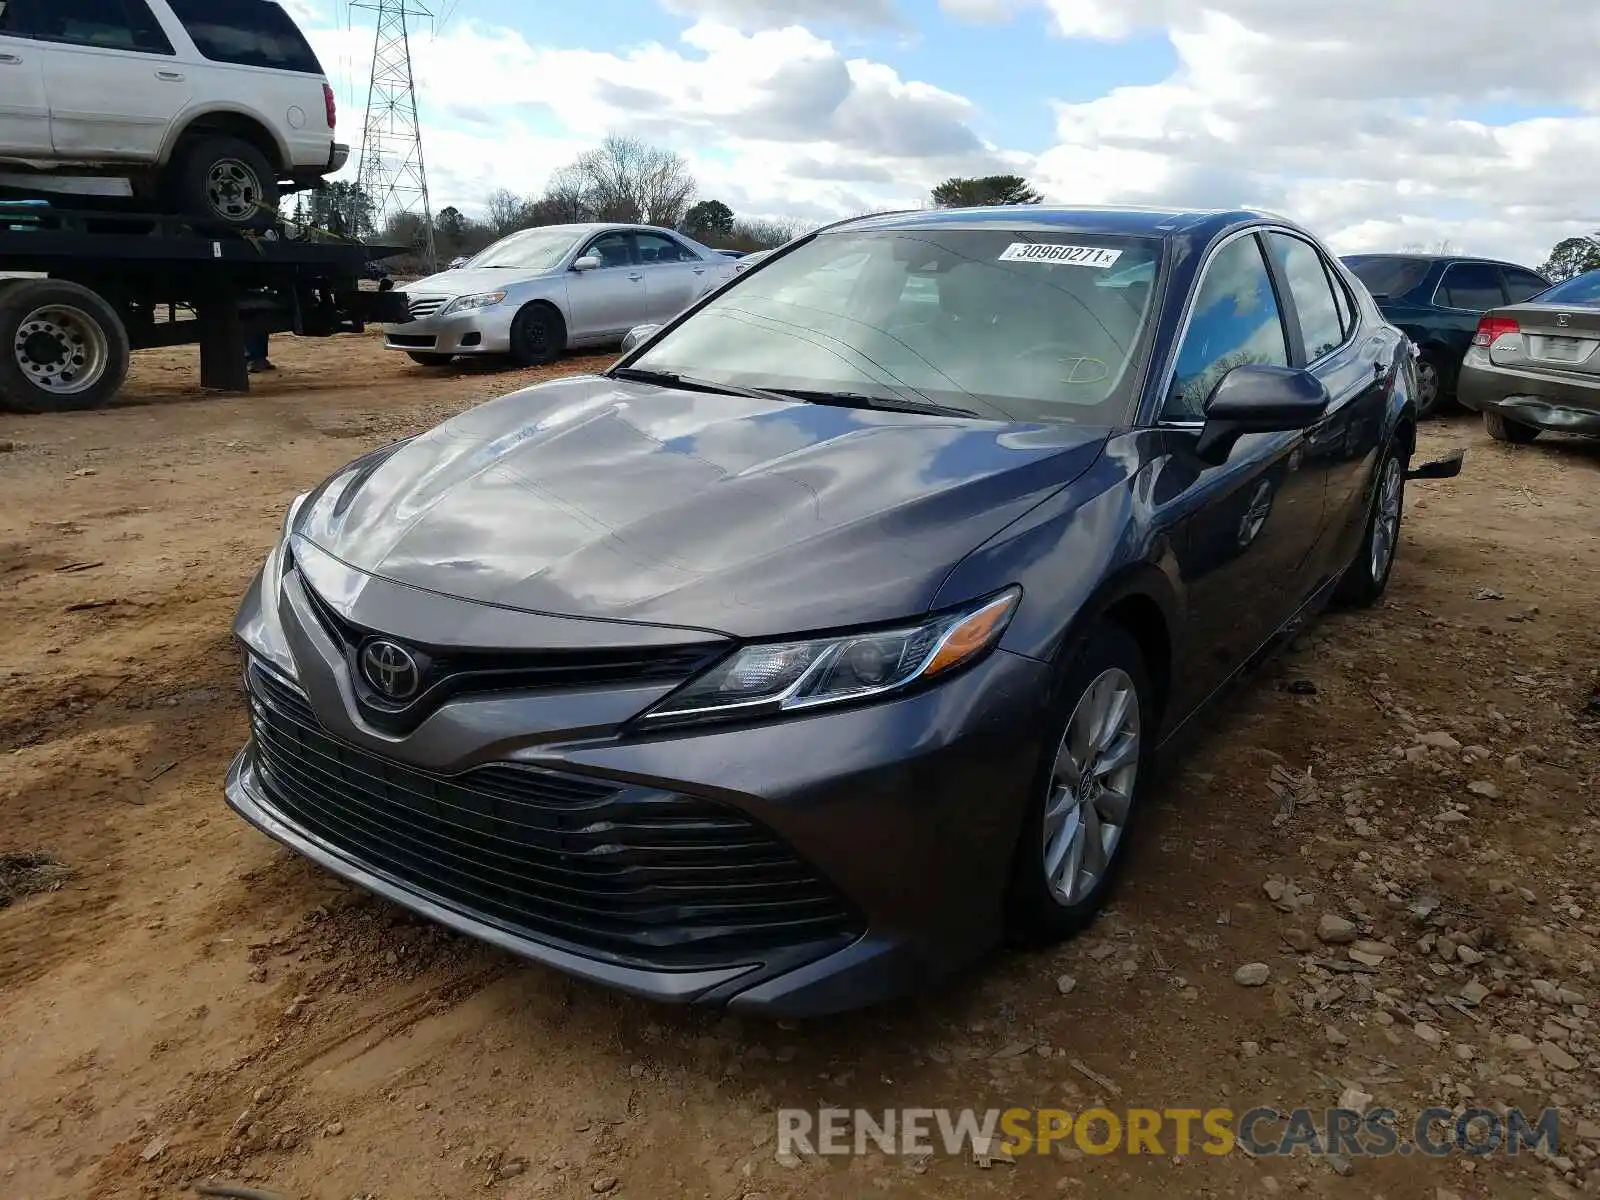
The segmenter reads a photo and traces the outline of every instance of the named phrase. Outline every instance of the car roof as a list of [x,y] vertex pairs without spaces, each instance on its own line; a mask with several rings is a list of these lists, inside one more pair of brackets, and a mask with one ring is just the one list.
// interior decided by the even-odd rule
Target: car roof
[[946,228],[977,229],[998,226],[1009,230],[1040,232],[1073,232],[1165,237],[1181,234],[1214,235],[1240,224],[1270,222],[1298,228],[1293,221],[1256,209],[1199,209],[1135,206],[1084,206],[1008,205],[885,213],[853,219],[828,227],[828,231],[901,230]]
[[1403,251],[1392,252],[1380,251],[1371,251],[1341,255],[1341,260],[1347,263],[1368,261],[1378,259],[1402,259],[1430,263],[1483,263],[1532,271],[1535,275],[1540,273],[1519,263],[1486,256],[1462,254],[1441,254],[1425,252]]

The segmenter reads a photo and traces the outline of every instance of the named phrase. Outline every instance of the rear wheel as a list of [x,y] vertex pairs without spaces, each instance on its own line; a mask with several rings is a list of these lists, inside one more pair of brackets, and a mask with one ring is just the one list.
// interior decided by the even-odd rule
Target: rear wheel
[[1486,430],[1494,440],[1515,444],[1528,444],[1535,440],[1541,431],[1537,428],[1516,422],[1493,410],[1487,410],[1482,413]]
[[22,412],[37,413],[98,408],[110,400],[125,379],[131,358],[128,337],[119,315],[105,300],[88,288],[64,280],[19,280],[0,290],[0,404]]
[[1444,406],[1444,375],[1439,361],[1429,352],[1424,352],[1416,361],[1417,387],[1416,406],[1418,417],[1425,418],[1436,415]]
[[1408,458],[1403,444],[1397,437],[1389,445],[1378,469],[1375,493],[1361,545],[1337,587],[1334,600],[1348,607],[1366,607],[1374,603],[1385,590],[1397,551],[1404,505],[1404,489]]
[[276,172],[263,153],[247,142],[226,135],[200,139],[180,153],[169,181],[173,199],[183,214],[241,229],[266,229],[275,223],[278,217],[279,187]]
[[1142,792],[1155,716],[1146,665],[1137,641],[1119,624],[1102,620],[1091,629],[1066,673],[1035,783],[1035,794],[1024,818],[1013,865],[1009,902],[1012,930],[1026,941],[1047,942],[1064,938],[1086,926],[1108,899]]
[[423,352],[408,352],[408,356],[417,364],[426,367],[441,367],[449,365],[453,360],[454,356],[447,354]]
[[560,314],[548,305],[534,303],[519,311],[513,322],[510,334],[510,351],[513,361],[519,366],[532,366],[547,365],[556,361],[565,349],[565,328]]

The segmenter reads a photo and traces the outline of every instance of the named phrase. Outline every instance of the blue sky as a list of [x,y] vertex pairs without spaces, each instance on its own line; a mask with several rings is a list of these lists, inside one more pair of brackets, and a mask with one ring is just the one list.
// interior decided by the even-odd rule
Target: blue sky
[[[1211,205],[1249,203],[1289,212],[1344,250],[1438,244],[1537,263],[1557,239],[1600,226],[1600,75],[1579,47],[1600,45],[1600,6],[1523,0],[1514,22],[1491,0],[1347,0],[1339,7],[1282,0],[601,0],[533,6],[509,0],[434,0],[450,19],[414,46],[436,203],[475,208],[494,186],[535,193],[553,169],[608,132],[630,133],[676,149],[689,161],[703,192],[751,215],[821,220],[871,207],[916,204],[945,176],[1006,170],[1029,176],[1053,201]],[[369,13],[348,14],[344,0],[292,0],[342,95],[345,134],[358,142],[371,37]]]

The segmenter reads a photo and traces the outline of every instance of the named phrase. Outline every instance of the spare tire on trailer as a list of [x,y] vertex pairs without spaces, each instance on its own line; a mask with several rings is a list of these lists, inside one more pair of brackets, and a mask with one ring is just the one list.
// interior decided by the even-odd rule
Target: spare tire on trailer
[[21,412],[38,413],[92,409],[105,405],[121,387],[129,369],[130,349],[127,332],[117,312],[94,291],[75,283],[50,279],[24,279],[0,289],[0,406]]

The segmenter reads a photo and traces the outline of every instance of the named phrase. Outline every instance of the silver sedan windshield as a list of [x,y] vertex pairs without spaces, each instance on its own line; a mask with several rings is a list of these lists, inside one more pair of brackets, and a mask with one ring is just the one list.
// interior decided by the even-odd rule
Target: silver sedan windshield
[[529,229],[512,234],[493,244],[474,257],[467,265],[473,268],[505,268],[535,271],[550,270],[557,267],[576,241],[571,231],[554,231],[543,229]]

